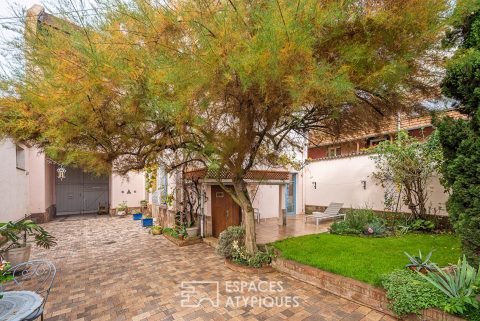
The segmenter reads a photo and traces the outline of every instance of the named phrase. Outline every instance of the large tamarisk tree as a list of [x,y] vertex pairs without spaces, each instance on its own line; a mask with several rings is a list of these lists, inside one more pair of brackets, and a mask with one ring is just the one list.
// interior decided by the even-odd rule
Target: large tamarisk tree
[[[5,80],[6,95],[1,103],[0,128],[6,134],[40,147],[52,158],[98,172],[113,170],[123,172],[141,168],[169,155],[188,154],[181,162],[197,162],[231,176],[233,188],[228,191],[244,212],[247,250],[251,253],[256,251],[254,214],[245,179],[248,171],[261,165],[278,166],[288,164],[292,147],[301,146],[300,139],[311,130],[329,131],[341,124],[344,130],[353,130],[378,123],[378,119],[415,108],[420,100],[436,94],[436,47],[441,34],[448,1],[428,0],[321,0],[271,0],[169,1],[141,0],[125,1],[104,0],[96,15],[72,14],[56,22],[55,28],[46,26],[29,33],[25,57],[27,70]],[[59,12],[74,12],[72,7],[55,10]]]

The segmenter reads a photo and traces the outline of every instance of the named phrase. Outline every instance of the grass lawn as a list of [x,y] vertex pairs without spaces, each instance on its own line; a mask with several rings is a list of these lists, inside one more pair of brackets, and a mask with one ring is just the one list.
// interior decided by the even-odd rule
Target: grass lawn
[[403,236],[378,238],[334,235],[326,234],[317,234],[285,239],[274,243],[275,247],[281,251],[284,258],[308,265],[375,285],[380,285],[381,275],[403,267],[409,262],[404,253],[417,254],[420,249],[423,255],[427,255],[430,250],[434,250],[431,261],[445,267],[449,263],[456,263],[460,255],[460,242],[456,236],[446,234],[438,235],[416,234],[408,234]]

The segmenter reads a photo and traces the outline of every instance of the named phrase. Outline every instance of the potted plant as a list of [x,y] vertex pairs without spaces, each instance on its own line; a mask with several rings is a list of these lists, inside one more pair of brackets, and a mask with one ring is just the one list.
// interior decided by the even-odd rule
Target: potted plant
[[194,237],[198,236],[199,232],[199,227],[197,226],[195,221],[191,221],[189,225],[188,223],[188,227],[186,227],[186,231],[189,237]]
[[10,272],[11,266],[10,262],[2,261],[0,264],[0,299],[4,298],[3,297],[3,284],[7,282],[12,281],[14,278],[11,271]]
[[119,216],[125,216],[127,214],[128,208],[126,201],[121,202],[123,203],[118,204],[116,211],[118,217]]
[[181,240],[187,239],[189,236],[188,232],[187,231],[186,225],[182,225],[178,227],[178,232],[177,230],[178,236],[178,238]]
[[143,216],[143,213],[139,212],[137,213],[136,213],[132,215],[134,221],[135,220],[141,220]]
[[147,215],[141,220],[142,222],[142,226],[145,227],[149,227],[153,226],[153,217],[152,219],[151,215]]
[[150,233],[153,235],[161,235],[162,233],[162,227],[160,226],[152,226],[150,230]]
[[26,242],[29,235],[34,237],[36,246],[42,247],[48,249],[56,244],[55,238],[44,229],[30,220],[24,220],[16,222],[0,223],[0,235],[6,238],[6,242],[7,246],[0,252],[2,257],[13,266],[28,261],[30,257],[31,245]]

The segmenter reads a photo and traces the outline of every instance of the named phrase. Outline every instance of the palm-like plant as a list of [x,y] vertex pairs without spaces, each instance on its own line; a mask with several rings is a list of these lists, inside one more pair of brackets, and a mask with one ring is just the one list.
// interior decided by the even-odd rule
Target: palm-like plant
[[448,312],[463,313],[467,304],[477,308],[479,307],[479,303],[476,298],[476,297],[480,283],[480,273],[473,267],[469,265],[465,255],[463,259],[459,259],[457,266],[453,271],[453,273],[448,273],[438,267],[437,265],[433,264],[434,270],[433,272],[426,275],[421,274],[423,278],[440,290],[449,298],[449,304],[444,308]]
[[21,220],[23,221],[14,222],[0,223],[0,235],[6,238],[8,246],[2,250],[6,251],[12,248],[25,247],[27,243],[27,237],[30,235],[34,237],[36,245],[43,248],[48,249],[56,244],[55,238],[44,229],[40,226],[30,220]]

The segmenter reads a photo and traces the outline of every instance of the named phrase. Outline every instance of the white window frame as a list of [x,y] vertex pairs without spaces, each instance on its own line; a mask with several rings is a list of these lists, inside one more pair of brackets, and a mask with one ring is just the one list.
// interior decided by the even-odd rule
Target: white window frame
[[15,148],[16,154],[16,168],[23,171],[26,171],[26,155],[25,148],[22,147],[18,145],[14,145],[17,147]]
[[341,146],[339,145],[334,145],[336,146],[331,146],[327,148],[327,156],[330,157],[341,156]]

